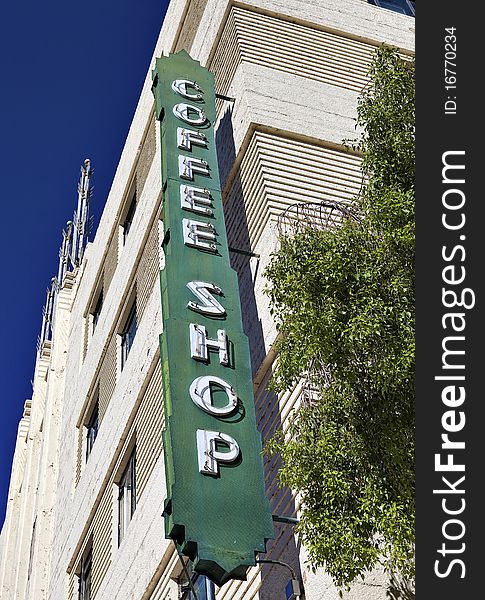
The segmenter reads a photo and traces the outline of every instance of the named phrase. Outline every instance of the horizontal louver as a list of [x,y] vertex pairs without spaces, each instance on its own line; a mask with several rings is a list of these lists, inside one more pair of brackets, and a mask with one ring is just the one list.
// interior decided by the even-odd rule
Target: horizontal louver
[[232,7],[221,35],[220,41],[210,63],[210,69],[216,74],[216,88],[219,93],[226,94],[238,65],[241,61],[253,63],[318,81],[356,91],[361,91],[368,81],[367,73],[376,46],[337,34],[238,7]]
[[349,204],[359,193],[362,182],[360,157],[354,154],[263,132],[256,131],[253,135],[239,169],[237,176],[225,194],[225,215],[230,245],[238,248],[249,249],[255,247],[262,232],[270,219],[276,220],[278,216],[295,203],[331,201]]

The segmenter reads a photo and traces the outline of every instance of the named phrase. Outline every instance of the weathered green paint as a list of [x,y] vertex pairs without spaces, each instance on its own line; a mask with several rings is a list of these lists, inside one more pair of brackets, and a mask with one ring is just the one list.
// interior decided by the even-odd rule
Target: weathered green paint
[[[221,195],[213,127],[215,120],[215,99],[213,75],[183,51],[177,54],[157,59],[153,87],[161,129],[163,206],[165,266],[161,273],[163,332],[160,339],[166,419],[164,439],[167,485],[165,516],[166,536],[176,541],[182,552],[193,560],[195,570],[206,575],[220,586],[230,579],[244,579],[248,567],[255,565],[255,553],[265,551],[266,540],[273,537],[274,532],[269,504],[265,495],[260,436],[256,426],[248,341],[243,332],[237,276],[230,266]],[[237,393],[239,403],[236,412],[229,417],[217,418],[204,412],[190,398],[189,387],[193,380],[204,375],[220,377],[232,385]],[[241,452],[239,460],[232,464],[221,464],[218,477],[201,474],[198,468],[196,433],[198,429],[217,431],[229,435],[238,442]],[[213,216],[209,217],[191,213],[181,208],[180,197],[179,155],[201,158],[209,164],[211,176],[197,175],[187,184],[212,191]],[[190,322],[205,326],[209,338],[216,338],[218,328],[226,330],[230,348],[230,365],[226,366],[220,364],[217,352],[210,351],[208,363],[191,359],[189,331]],[[199,314],[187,308],[187,302],[197,300],[185,285],[192,280],[215,283],[225,294],[217,297],[226,310],[226,316],[216,318]],[[217,254],[184,245],[182,222],[184,218],[211,222],[217,232]],[[205,125],[193,127],[183,123],[173,113],[173,106],[181,102],[196,105],[205,111],[207,118]],[[203,131],[208,140],[207,147],[192,146],[192,151],[178,150],[176,134],[178,126]],[[175,79],[195,80],[203,92],[203,102],[184,99],[171,88]]]

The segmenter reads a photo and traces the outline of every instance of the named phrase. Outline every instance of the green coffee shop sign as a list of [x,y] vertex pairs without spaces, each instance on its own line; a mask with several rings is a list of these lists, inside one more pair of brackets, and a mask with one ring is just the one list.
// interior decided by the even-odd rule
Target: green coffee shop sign
[[255,553],[264,552],[267,539],[273,537],[273,525],[264,486],[260,436],[256,426],[248,341],[243,333],[237,276],[230,267],[214,138],[215,98],[213,74],[182,52],[158,59],[152,78],[157,115],[161,128],[163,208],[165,265],[161,273],[163,324],[161,346],[166,422],[164,435],[167,487],[165,518],[166,535],[177,543],[180,551],[194,561],[194,569],[221,585],[231,579],[244,579],[248,567],[255,564]]

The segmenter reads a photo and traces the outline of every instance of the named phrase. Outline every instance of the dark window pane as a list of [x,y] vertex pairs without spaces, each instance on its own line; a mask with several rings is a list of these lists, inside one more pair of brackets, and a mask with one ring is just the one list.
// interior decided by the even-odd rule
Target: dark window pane
[[90,551],[87,556],[83,557],[81,562],[81,566],[79,592],[79,600],[91,600],[91,573],[92,555]]
[[132,224],[136,208],[136,192],[133,196],[124,221],[122,226],[123,228],[123,244],[125,243]]
[[198,574],[194,574],[191,579],[193,587],[198,598],[196,598],[189,583],[185,583],[182,587],[183,592],[182,599],[185,600],[215,600],[215,586],[207,577]]
[[130,313],[121,336],[121,368],[123,368],[131,348],[136,332],[137,325],[136,320],[136,305],[134,305]]
[[86,450],[86,461],[89,456],[92,450],[95,440],[97,436],[99,423],[98,408],[98,400],[94,409],[90,419],[87,425]]
[[103,303],[103,291],[101,291],[92,314],[93,318],[93,333],[95,329],[99,318]]
[[135,478],[136,468],[136,455],[134,450],[122,475],[119,483],[118,502],[118,545],[120,544],[125,534],[128,525],[136,508],[136,482]]
[[415,2],[408,0],[368,0],[368,3],[378,6],[385,9],[392,10],[392,11],[411,16],[415,16]]

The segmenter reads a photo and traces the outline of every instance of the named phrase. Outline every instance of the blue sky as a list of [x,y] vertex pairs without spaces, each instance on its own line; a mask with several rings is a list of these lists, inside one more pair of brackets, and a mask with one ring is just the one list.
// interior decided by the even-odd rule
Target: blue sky
[[140,3],[121,0],[86,0],[81,3],[55,0],[39,3],[32,0],[4,3],[0,25],[0,60],[2,81],[0,96],[0,193],[2,212],[0,223],[0,257],[2,269],[2,292],[0,296],[0,383],[3,430],[0,439],[0,527],[3,522],[17,428],[25,400],[31,397],[36,347],[46,289],[57,270],[61,232],[76,207],[80,166],[86,157],[92,159],[94,192],[91,207],[97,224],[105,202],[146,74],[166,8],[167,0],[144,0]]

